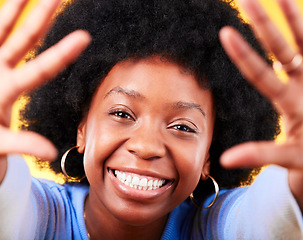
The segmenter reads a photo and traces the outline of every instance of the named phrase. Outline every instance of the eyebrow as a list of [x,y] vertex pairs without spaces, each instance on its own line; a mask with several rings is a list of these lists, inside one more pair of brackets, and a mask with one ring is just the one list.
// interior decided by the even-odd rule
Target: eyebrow
[[199,104],[188,102],[179,101],[179,102],[173,104],[173,108],[176,109],[196,109],[200,111],[204,117],[206,117],[206,113],[205,112],[201,107]]
[[120,87],[116,87],[112,89],[104,96],[104,99],[113,94],[117,94],[117,93],[126,95],[132,98],[139,98],[144,99],[145,97],[141,94],[138,92],[134,90],[131,90]]
[[[109,91],[104,97],[104,99],[113,94],[123,94],[135,99],[139,98],[141,99],[145,99],[145,97],[140,93],[134,90],[131,90],[120,87],[115,87]],[[194,103],[190,102],[179,101],[177,102],[172,104],[172,108],[175,109],[196,109],[201,112],[204,117],[206,117],[206,114],[199,104]]]

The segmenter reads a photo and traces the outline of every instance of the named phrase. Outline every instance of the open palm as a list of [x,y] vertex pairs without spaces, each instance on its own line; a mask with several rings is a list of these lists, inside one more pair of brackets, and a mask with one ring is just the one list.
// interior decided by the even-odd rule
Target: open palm
[[256,0],[241,0],[242,5],[251,18],[254,30],[260,38],[264,48],[271,52],[282,65],[289,78],[288,84],[283,83],[277,76],[272,68],[265,63],[262,59],[243,39],[234,29],[227,27],[221,31],[220,35],[223,46],[231,58],[249,82],[253,84],[259,91],[276,105],[278,110],[284,117],[286,123],[285,127],[287,138],[284,144],[277,144],[274,142],[257,142],[241,144],[227,151],[222,157],[222,164],[227,167],[257,167],[269,164],[276,164],[289,169],[289,181],[290,187],[300,206],[303,210],[303,109],[303,62],[302,58],[303,50],[303,20],[294,1],[290,0],[280,0],[278,1],[285,15],[297,44],[297,50],[293,50],[286,42]]
[[19,67],[15,67],[19,62],[30,49],[34,47],[37,42],[48,30],[50,20],[61,0],[41,0],[26,21],[24,25],[12,34],[11,33],[15,23],[27,2],[23,0],[7,0],[0,12],[0,116],[0,155],[4,156],[10,153],[23,153],[33,155],[43,159],[52,160],[56,155],[56,150],[52,143],[43,137],[35,133],[22,131],[14,132],[9,129],[13,102],[25,91],[31,90],[36,87],[51,79],[75,59],[89,43],[90,39],[89,35],[83,31],[77,31],[67,36],[57,44],[40,55],[36,58]]

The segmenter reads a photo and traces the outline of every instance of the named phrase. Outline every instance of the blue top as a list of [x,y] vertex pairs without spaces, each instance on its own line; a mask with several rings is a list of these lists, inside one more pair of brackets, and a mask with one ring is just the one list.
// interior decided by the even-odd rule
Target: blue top
[[[220,191],[219,199],[214,206],[209,209],[201,210],[196,208],[188,199],[171,212],[162,236],[162,240],[194,239],[303,239],[303,225],[301,212],[289,189],[287,179],[287,171],[281,167],[270,166],[259,175],[252,186]],[[70,184],[60,185],[51,181],[32,178],[24,161],[20,156],[9,156],[7,174],[0,188],[0,239],[88,239],[83,215],[84,211],[84,202],[90,187],[79,184]],[[213,200],[212,196],[205,203],[205,207]]]

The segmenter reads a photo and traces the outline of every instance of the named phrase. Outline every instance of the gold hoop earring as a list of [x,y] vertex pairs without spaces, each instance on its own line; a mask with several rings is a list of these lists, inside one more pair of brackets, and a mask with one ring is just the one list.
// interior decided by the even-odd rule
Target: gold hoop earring
[[209,176],[208,176],[212,181],[214,185],[215,189],[215,196],[212,202],[206,207],[199,206],[195,201],[194,198],[193,193],[190,194],[190,198],[194,206],[200,209],[207,209],[214,205],[214,204],[216,201],[218,197],[219,193],[219,187],[217,183],[213,177]]
[[72,182],[79,182],[85,178],[86,177],[85,175],[82,177],[73,177],[68,175],[65,168],[65,164],[67,156],[70,152],[70,151],[74,149],[78,149],[79,147],[80,146],[75,146],[71,148],[66,151],[63,155],[61,159],[61,169],[63,173],[68,180]]

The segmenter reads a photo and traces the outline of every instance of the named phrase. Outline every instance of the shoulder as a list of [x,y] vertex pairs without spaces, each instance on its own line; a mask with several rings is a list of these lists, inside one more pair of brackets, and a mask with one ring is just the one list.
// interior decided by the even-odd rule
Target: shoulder
[[37,191],[41,194],[52,195],[52,198],[61,198],[72,203],[78,203],[82,202],[82,205],[88,193],[89,188],[87,185],[79,184],[59,184],[53,181],[44,179],[37,179],[33,177],[32,180],[32,191]]
[[35,201],[35,207],[38,214],[38,221],[45,224],[46,233],[41,236],[51,236],[52,232],[58,235],[58,239],[62,232],[69,240],[69,236],[76,236],[85,239],[86,234],[86,229],[84,219],[84,203],[90,187],[80,184],[63,184],[63,185],[44,179],[37,179],[33,178],[32,181],[31,193],[33,194]]

